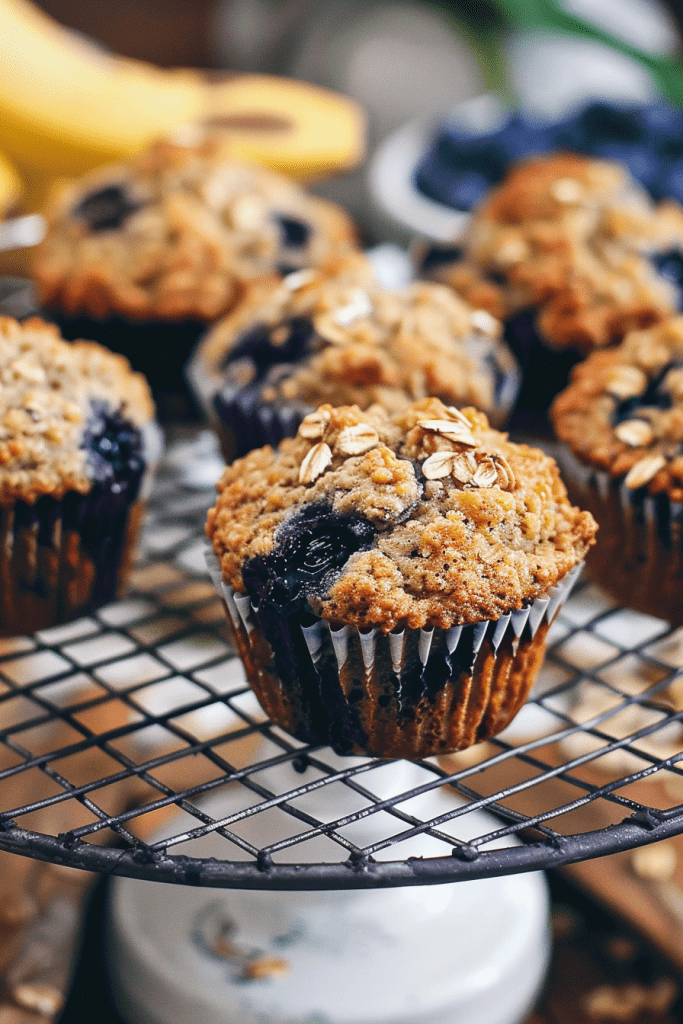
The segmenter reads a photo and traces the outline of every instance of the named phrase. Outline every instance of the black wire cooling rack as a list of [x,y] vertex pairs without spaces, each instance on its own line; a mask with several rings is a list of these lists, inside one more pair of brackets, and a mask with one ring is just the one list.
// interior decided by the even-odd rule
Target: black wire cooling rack
[[214,490],[198,486],[207,466],[208,434],[171,445],[151,501],[140,555],[125,599],[66,626],[0,642],[0,849],[77,868],[185,884],[264,889],[364,888],[433,883],[551,867],[639,846],[683,832],[683,630],[673,633],[659,620],[615,607],[591,582],[582,581],[552,627],[546,664],[528,703],[505,734],[460,754],[415,765],[336,757],[329,749],[302,746],[266,720],[249,689],[223,629],[223,609],[210,584],[203,558],[203,521]]

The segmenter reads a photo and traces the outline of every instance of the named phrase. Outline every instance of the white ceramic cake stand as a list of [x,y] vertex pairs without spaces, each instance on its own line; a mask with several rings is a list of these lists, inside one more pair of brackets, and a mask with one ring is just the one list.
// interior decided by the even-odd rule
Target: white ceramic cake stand
[[[122,1016],[132,1024],[515,1024],[529,1009],[543,980],[550,952],[547,886],[542,874],[534,873],[429,886],[366,890],[288,892],[202,889],[124,878],[114,880],[108,932],[109,967],[115,999]],[[434,778],[426,769],[407,762],[383,764],[363,775],[363,786],[384,798]],[[332,820],[360,806],[358,796],[340,783],[314,791],[296,804],[323,820]],[[241,822],[240,834],[260,847],[287,836],[288,818],[281,811],[260,813]],[[499,823],[485,812],[472,812],[441,828],[463,840],[491,832]],[[427,819],[453,807],[454,797],[437,790],[401,804],[406,811]],[[221,837],[208,835],[173,849],[192,856],[240,858]],[[227,787],[226,792],[201,805],[217,819],[249,805],[249,794],[241,787]],[[443,843],[426,835],[388,849],[387,858],[443,855]],[[360,845],[403,829],[394,818],[392,832],[372,814],[354,823],[348,837]],[[303,779],[288,764],[259,774],[259,781],[279,793],[296,787]],[[305,860],[346,860],[346,852],[323,837],[305,843]],[[302,848],[293,846],[278,858],[302,861]],[[184,828],[182,814],[164,834],[179,834]],[[300,822],[292,822],[290,835],[301,829]],[[338,758],[339,767],[358,761]],[[187,815],[187,828],[198,823]]]

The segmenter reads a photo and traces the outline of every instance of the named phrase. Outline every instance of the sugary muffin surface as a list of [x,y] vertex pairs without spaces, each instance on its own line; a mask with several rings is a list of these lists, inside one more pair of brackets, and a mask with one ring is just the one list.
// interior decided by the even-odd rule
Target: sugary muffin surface
[[575,367],[569,387],[556,398],[551,411],[555,431],[581,461],[616,478],[623,477],[626,487],[634,491],[646,487],[650,494],[667,493],[672,501],[683,501],[683,317],[679,316],[647,330],[630,332],[619,346],[593,354]]
[[289,179],[260,167],[228,161],[219,148],[209,142],[196,148],[163,143],[125,164],[106,167],[59,188],[46,211],[48,230],[33,263],[43,303],[69,314],[87,313],[98,318],[116,314],[133,319],[213,319],[233,305],[245,283],[284,267],[288,269],[318,264],[338,248],[352,245],[356,234],[347,216],[333,204],[308,194]]
[[228,466],[218,486],[219,496],[206,525],[226,581],[235,591],[248,592],[255,605],[269,601],[283,611],[307,606],[326,620],[389,631],[401,628],[444,627],[496,618],[545,594],[582,559],[597,530],[592,516],[571,506],[554,461],[538,450],[509,442],[506,435],[491,429],[484,414],[470,408],[461,412],[435,399],[424,399],[392,418],[378,405],[366,410],[322,406],[304,419],[296,437],[283,442],[277,451],[267,446]]
[[448,282],[467,298],[506,318],[527,307],[537,307],[538,327],[546,343],[558,347],[573,346],[588,352],[620,338],[629,329],[650,326],[681,304],[683,232],[683,210],[673,202],[656,205],[621,165],[566,153],[532,159],[517,166],[474,214],[462,259],[435,272],[437,277]]
[[[131,445],[131,458],[137,441],[126,440],[127,434],[151,420],[155,412],[145,377],[132,371],[126,359],[94,343],[81,341],[70,344],[61,339],[56,328],[36,318],[20,323],[9,318],[0,318],[0,505],[19,499],[31,504],[44,494],[57,498],[71,490],[87,492],[104,466],[99,465],[103,458],[113,460],[125,457],[127,443]],[[113,447],[120,444],[120,453]]]
[[[486,311],[474,309],[443,285],[418,281],[401,291],[389,291],[375,282],[370,264],[360,256],[318,270],[308,269],[291,275],[282,282],[255,286],[236,310],[210,329],[195,358],[217,392],[224,378],[249,385],[262,380],[261,401],[297,402],[312,409],[324,401],[334,405],[382,403],[389,411],[398,411],[412,401],[437,393],[447,402],[475,405],[494,414],[504,380],[516,371],[515,359],[501,338],[502,325]],[[296,328],[300,343],[295,347],[291,339]]]

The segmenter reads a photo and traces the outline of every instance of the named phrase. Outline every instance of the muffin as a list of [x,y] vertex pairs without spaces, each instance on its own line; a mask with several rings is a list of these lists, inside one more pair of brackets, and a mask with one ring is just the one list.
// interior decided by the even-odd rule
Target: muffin
[[0,635],[22,634],[68,620],[113,599],[126,571],[143,510],[148,471],[157,453],[158,438],[153,420],[154,408],[144,376],[133,372],[126,360],[89,341],[66,343],[54,326],[35,318],[20,323],[10,318],[0,318]]
[[665,619],[676,625],[683,623],[683,317],[675,317],[648,330],[630,332],[619,346],[595,353],[574,369],[570,386],[557,397],[551,409],[553,428],[565,447],[560,455],[571,493],[593,511],[602,526],[600,540],[588,562],[601,585],[627,605]]
[[504,421],[517,394],[519,377],[515,359],[501,339],[502,326],[484,310],[475,310],[442,284],[416,283],[399,292],[387,290],[375,282],[369,262],[360,253],[353,259],[343,258],[321,269],[299,271],[278,282],[254,286],[235,310],[216,324],[200,343],[188,369],[189,377],[220,436],[227,459],[294,434],[303,417],[325,401],[333,405],[356,404],[364,409],[376,402],[395,413],[417,399],[434,394],[448,404],[477,406],[499,425]]
[[557,154],[520,163],[475,212],[459,258],[436,252],[427,257],[427,272],[455,288],[462,296],[505,320],[505,336],[526,372],[519,403],[522,407],[545,412],[552,396],[566,384],[570,366],[591,351],[619,341],[628,330],[650,326],[683,307],[683,210],[672,201],[655,206],[646,191],[618,164],[570,154]]
[[204,326],[234,306],[246,283],[263,276],[318,264],[336,250],[352,246],[356,235],[347,215],[334,204],[312,196],[284,176],[256,166],[228,161],[223,150],[209,140],[195,147],[161,143],[126,163],[102,168],[57,189],[46,212],[47,233],[35,256],[33,271],[44,307],[57,319],[66,337],[90,336],[127,355],[135,367],[147,372],[156,392],[182,387],[181,367]]
[[322,406],[303,420],[296,437],[252,452],[227,468],[218,486],[219,498],[207,517],[210,572],[225,599],[228,622],[252,687],[271,719],[301,741],[330,744],[339,752],[415,759],[467,747],[503,730],[525,700],[542,660],[547,629],[575,579],[597,527],[590,514],[571,507],[554,461],[539,450],[509,442],[506,435],[489,428],[485,414],[468,407],[460,412],[429,397],[392,416],[379,406],[370,408]]

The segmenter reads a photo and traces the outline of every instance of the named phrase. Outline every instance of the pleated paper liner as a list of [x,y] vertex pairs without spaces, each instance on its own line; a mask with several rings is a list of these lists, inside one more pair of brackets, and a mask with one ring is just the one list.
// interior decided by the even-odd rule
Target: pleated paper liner
[[324,621],[305,611],[283,616],[254,607],[248,596],[236,593],[222,581],[218,561],[210,548],[206,555],[212,577],[225,603],[229,627],[254,692],[271,720],[303,742],[331,745],[339,754],[364,754],[378,757],[416,759],[462,749],[500,732],[512,719],[526,699],[543,660],[547,630],[578,577],[582,565],[577,565],[545,596],[499,618],[447,629],[408,629],[390,634]]
[[625,486],[623,478],[612,478],[607,472],[593,469],[581,463],[566,446],[561,446],[556,456],[571,498],[592,513],[600,526],[596,544],[589,553],[586,560],[588,571],[604,589],[626,607],[663,619],[675,626],[683,624],[683,503],[670,501],[667,494],[649,495],[646,488],[632,489]]
[[114,599],[128,572],[154,473],[162,448],[162,435],[154,423],[142,427],[146,467],[141,477],[122,490],[119,482],[95,483],[87,494],[69,491],[60,500],[45,494],[33,504],[20,501],[0,506],[0,636],[22,635],[68,621]]

